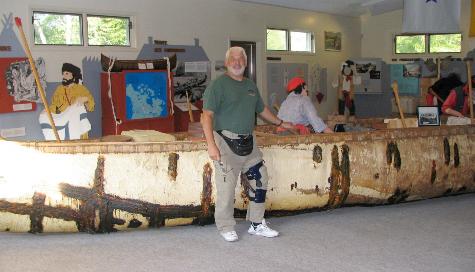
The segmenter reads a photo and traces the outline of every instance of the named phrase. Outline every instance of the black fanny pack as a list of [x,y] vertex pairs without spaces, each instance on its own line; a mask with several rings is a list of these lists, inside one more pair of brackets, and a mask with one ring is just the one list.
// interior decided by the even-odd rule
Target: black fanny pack
[[239,139],[233,139],[229,138],[222,134],[222,130],[218,131],[216,131],[225,141],[230,148],[236,155],[243,156],[249,155],[252,152],[253,148],[253,136],[251,135],[243,136],[239,136]]

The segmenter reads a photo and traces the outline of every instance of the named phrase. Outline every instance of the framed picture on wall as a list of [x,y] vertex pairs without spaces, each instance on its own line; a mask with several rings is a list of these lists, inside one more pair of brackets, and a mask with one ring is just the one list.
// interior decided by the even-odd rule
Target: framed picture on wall
[[435,107],[427,106],[419,106],[417,110],[418,116],[418,126],[439,126],[440,124],[439,112],[438,107],[434,106]]
[[324,34],[324,50],[329,51],[341,51],[342,43],[342,37],[341,32],[333,32],[325,31]]

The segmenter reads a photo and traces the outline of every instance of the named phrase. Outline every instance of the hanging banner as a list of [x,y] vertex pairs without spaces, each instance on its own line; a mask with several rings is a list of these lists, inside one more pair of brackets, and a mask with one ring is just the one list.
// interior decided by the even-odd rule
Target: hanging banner
[[403,26],[402,33],[460,33],[460,27],[461,0],[404,0]]

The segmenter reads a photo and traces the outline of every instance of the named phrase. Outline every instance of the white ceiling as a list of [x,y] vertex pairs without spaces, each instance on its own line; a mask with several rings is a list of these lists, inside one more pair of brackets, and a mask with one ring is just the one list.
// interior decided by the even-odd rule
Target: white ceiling
[[303,10],[314,11],[347,16],[359,16],[365,13],[369,12],[374,15],[380,14],[391,11],[403,8],[403,0],[235,0],[237,1],[246,2],[269,5],[285,7]]

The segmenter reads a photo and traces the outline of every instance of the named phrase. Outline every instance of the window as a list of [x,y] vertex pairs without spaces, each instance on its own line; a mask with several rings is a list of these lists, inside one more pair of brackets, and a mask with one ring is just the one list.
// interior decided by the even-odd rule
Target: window
[[458,33],[460,34],[433,34],[429,36],[429,52],[432,53],[460,53],[461,51],[462,34]]
[[[87,46],[131,46],[131,26],[132,26],[130,17],[123,17],[99,15],[61,13],[51,12],[33,11],[34,39],[35,45],[83,45],[86,43]],[[82,27],[87,23],[87,29]]]
[[462,33],[454,33],[452,34],[428,34],[406,35],[396,35],[395,40],[395,54],[412,54],[435,53],[460,53],[461,49]]
[[288,50],[287,43],[288,38],[287,35],[288,32],[286,30],[274,29],[267,29],[267,50],[280,51],[286,51]]
[[34,38],[35,44],[40,45],[83,45],[82,34],[82,16],[77,14],[54,13],[38,12],[33,12]]
[[126,17],[97,16],[96,16],[89,15],[87,16],[88,34],[88,44],[91,45],[97,46],[97,45],[101,46],[105,45],[110,46],[130,46],[130,31],[129,27],[130,23],[130,19]]
[[425,53],[426,49],[425,35],[397,35],[395,39],[396,47],[395,45],[396,53],[397,54],[408,54],[421,53]]
[[266,47],[268,51],[279,51],[302,52],[307,52],[314,53],[314,38],[313,34],[309,32],[295,31],[291,31],[283,29],[267,29],[267,43]]
[[312,34],[307,32],[297,32],[291,31],[290,34],[290,39],[291,51],[309,52],[313,52],[312,43]]

